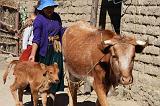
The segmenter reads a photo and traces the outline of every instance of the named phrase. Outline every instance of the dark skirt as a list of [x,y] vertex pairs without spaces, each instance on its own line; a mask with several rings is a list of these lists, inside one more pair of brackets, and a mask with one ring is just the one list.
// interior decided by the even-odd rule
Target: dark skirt
[[54,63],[55,62],[57,63],[59,68],[59,72],[58,76],[59,76],[60,83],[56,84],[52,84],[50,90],[50,92],[54,93],[58,91],[64,91],[64,80],[63,65],[63,57],[61,52],[58,52],[53,49],[53,45],[48,45],[46,56],[42,56],[40,55],[38,56],[38,60],[40,63],[44,63],[46,65],[50,65]]

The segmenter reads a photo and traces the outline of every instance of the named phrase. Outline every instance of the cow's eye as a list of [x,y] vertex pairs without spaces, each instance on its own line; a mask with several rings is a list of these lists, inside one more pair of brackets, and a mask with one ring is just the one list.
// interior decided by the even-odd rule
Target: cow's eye
[[115,55],[111,56],[115,59],[118,59],[118,56]]
[[49,74],[54,74],[51,72],[49,72]]

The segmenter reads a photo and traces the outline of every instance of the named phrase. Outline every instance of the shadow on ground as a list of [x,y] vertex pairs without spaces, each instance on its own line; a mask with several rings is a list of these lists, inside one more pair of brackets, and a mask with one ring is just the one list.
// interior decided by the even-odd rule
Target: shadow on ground
[[[54,105],[55,106],[67,106],[69,103],[69,98],[67,93],[63,93],[61,94],[57,94],[56,97]],[[86,101],[84,102],[80,102],[76,105],[79,106],[95,106],[95,103],[94,102]],[[47,106],[54,106],[52,104],[53,104],[53,102],[51,98],[48,98],[47,102]],[[24,103],[24,106],[33,106],[32,102],[31,101],[29,102]],[[42,106],[42,103],[40,99],[38,102],[39,105],[37,106]]]
[[77,106],[96,106],[95,102],[87,101],[83,101],[85,102],[79,102]]

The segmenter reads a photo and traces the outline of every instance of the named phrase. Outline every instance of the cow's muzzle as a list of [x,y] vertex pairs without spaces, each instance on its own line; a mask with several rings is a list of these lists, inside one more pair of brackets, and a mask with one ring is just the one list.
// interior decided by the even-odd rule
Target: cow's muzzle
[[131,76],[126,76],[128,77],[121,76],[120,81],[121,84],[126,85],[131,84],[133,81],[133,77]]

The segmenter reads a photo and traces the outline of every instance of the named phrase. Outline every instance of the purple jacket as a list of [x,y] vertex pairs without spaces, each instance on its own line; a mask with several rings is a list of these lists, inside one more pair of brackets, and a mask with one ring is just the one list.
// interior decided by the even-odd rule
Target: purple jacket
[[62,40],[62,36],[64,32],[64,28],[62,26],[61,20],[60,16],[56,13],[54,13],[53,16],[54,18],[51,20],[42,15],[41,14],[37,15],[36,19],[34,20],[33,27],[34,27],[33,32],[34,37],[32,42],[37,44],[39,48],[39,55],[44,56],[46,55],[48,43],[50,42],[48,42],[48,38],[49,34],[50,36],[59,35],[60,37],[61,42]]

